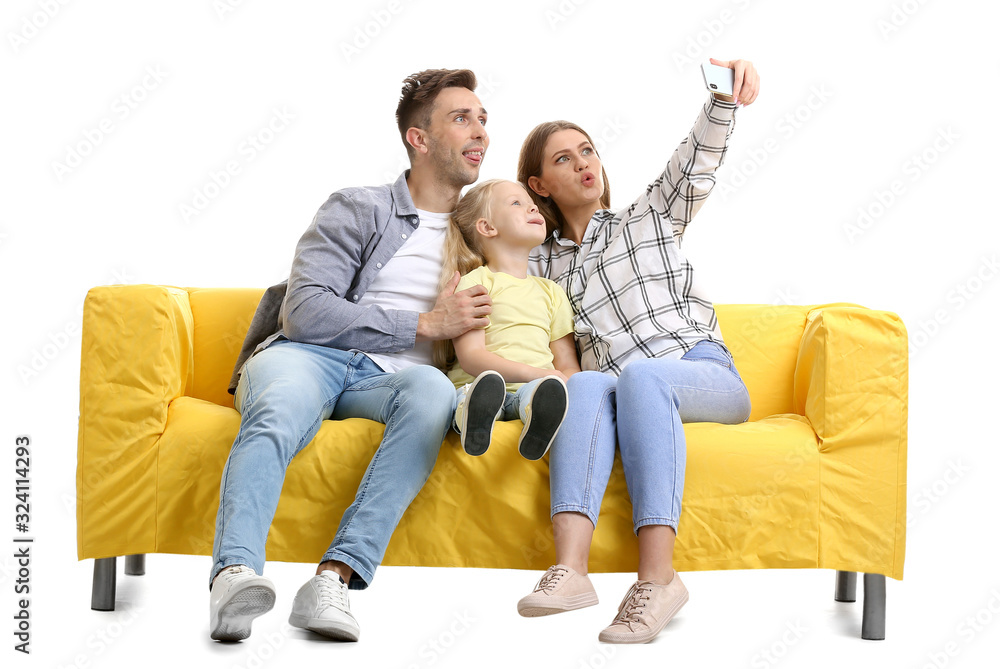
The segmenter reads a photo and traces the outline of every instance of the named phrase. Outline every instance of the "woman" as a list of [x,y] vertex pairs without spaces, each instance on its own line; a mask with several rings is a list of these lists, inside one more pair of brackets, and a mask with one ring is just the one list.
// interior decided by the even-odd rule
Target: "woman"
[[749,61],[711,61],[734,70],[734,95],[709,98],[687,139],[678,146],[662,174],[626,210],[611,212],[608,180],[589,135],[574,124],[563,121],[540,124],[524,140],[517,173],[554,231],[532,255],[532,272],[556,281],[564,288],[574,309],[576,334],[584,371],[569,378],[569,412],[550,455],[552,518],[557,561],[542,577],[534,591],[519,602],[518,611],[525,616],[546,615],[597,604],[597,596],[587,576],[589,549],[617,443],[621,451],[639,546],[638,580],[627,593],[612,624],[599,634],[601,642],[640,643],[652,640],[688,599],[688,593],[671,563],[683,489],[686,454],[682,422],[741,423],[749,417],[750,399],[721,335],[713,306],[693,282],[693,270],[679,249],[684,230],[714,186],[714,172],[722,162],[738,104],[749,105],[757,98],[760,77]]

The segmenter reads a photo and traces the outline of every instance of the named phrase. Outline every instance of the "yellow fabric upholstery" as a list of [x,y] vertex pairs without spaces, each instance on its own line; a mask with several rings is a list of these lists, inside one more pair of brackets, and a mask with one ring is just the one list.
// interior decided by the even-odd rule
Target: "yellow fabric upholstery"
[[[907,381],[907,337],[897,316],[852,305],[795,306],[717,305],[722,331],[749,389],[753,406],[750,422],[733,426],[702,423],[685,425],[689,462],[675,560],[678,570],[762,568],[825,568],[876,573],[902,579],[905,541]],[[187,289],[142,285],[94,288],[87,297],[84,314],[77,486],[78,551],[80,559],[156,552],[210,555],[222,468],[240,425],[226,387],[261,289]],[[384,564],[545,569],[555,560],[549,516],[548,461],[526,462],[515,451],[520,422],[499,423],[490,452],[479,459],[464,455],[455,434],[446,439],[431,477],[400,523],[386,553]],[[266,548],[268,560],[315,562],[323,554],[380,440],[383,425],[362,419],[326,421],[312,443],[291,463]],[[635,571],[638,554],[621,462],[616,460],[592,546],[592,571]]]

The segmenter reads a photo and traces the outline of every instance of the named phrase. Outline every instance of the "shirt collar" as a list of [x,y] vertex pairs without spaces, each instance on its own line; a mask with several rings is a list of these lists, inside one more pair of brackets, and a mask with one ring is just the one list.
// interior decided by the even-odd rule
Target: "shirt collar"
[[391,186],[390,190],[392,194],[395,213],[398,217],[419,217],[408,188],[406,180],[411,170],[408,169],[403,172]]

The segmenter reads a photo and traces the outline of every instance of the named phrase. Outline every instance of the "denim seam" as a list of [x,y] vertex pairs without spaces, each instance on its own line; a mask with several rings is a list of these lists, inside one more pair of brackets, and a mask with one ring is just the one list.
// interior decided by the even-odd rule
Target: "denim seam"
[[[248,369],[244,369],[242,377],[245,381],[246,386],[245,399],[249,398],[252,404],[253,396],[253,389],[250,375]],[[225,477],[223,481],[220,492],[220,508],[224,508],[226,493],[228,486],[229,467],[225,471]],[[216,530],[220,536],[224,536],[225,532],[227,514],[223,511],[221,515],[222,528]],[[242,410],[240,411],[241,417],[240,426],[234,443],[240,443],[240,439],[244,432],[244,422],[242,419]]]
[[550,518],[558,513],[569,512],[574,512],[583,514],[589,518],[596,528],[597,519],[590,509],[584,506],[573,504],[560,504],[553,507],[550,516]]
[[[363,485],[355,501],[355,509],[350,518],[335,538],[335,542],[347,532],[353,524],[353,520],[356,515],[357,509],[363,502],[366,496],[370,481],[377,466],[382,453],[381,442],[373,457],[369,468],[364,480]],[[395,379],[390,379],[387,386],[391,388],[393,392],[393,407],[392,416],[388,419],[391,421],[395,416],[396,411],[399,407],[399,390],[395,383]],[[388,424],[386,424],[386,431],[390,430]],[[385,433],[383,433],[383,443],[385,439]],[[347,391],[346,385],[344,390]]]
[[[597,416],[598,420],[595,424],[595,428],[592,434],[588,464],[588,472],[584,498],[585,503],[589,509],[591,505],[591,496],[595,457],[596,459],[596,445],[598,440],[597,435],[599,434],[603,417],[605,403],[609,401],[612,390],[609,388],[604,391],[601,403],[598,408]],[[598,503],[598,515],[599,513],[600,503]],[[588,516],[593,515],[588,511]]]

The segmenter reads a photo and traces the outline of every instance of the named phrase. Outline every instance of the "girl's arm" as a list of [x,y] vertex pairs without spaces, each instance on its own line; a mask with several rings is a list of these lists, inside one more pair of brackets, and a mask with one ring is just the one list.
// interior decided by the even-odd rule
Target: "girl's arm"
[[554,357],[554,367],[567,378],[574,373],[582,371],[578,360],[574,334],[571,333],[550,343],[550,348]]
[[485,343],[485,329],[473,329],[454,339],[453,343],[458,361],[464,371],[474,377],[486,370],[493,370],[499,372],[507,382],[514,383],[526,382],[554,374],[553,370],[547,370],[524,364],[511,361],[487,350]]

